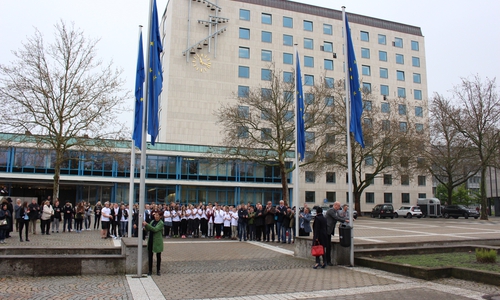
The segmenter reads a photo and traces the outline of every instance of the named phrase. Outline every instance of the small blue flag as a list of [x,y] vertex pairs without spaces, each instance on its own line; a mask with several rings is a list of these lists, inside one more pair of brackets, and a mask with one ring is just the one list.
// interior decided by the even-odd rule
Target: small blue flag
[[135,108],[134,129],[132,138],[134,141],[135,146],[141,149],[142,137],[143,110],[143,86],[145,79],[145,72],[143,52],[142,37],[142,31],[140,34],[138,55],[136,75],[135,92]]
[[347,52],[348,56],[347,67],[349,78],[351,105],[350,132],[352,132],[356,141],[360,144],[363,149],[365,147],[364,142],[362,130],[361,120],[361,116],[363,111],[363,107],[361,90],[359,82],[359,78],[356,59],[352,42],[350,30],[348,22],[347,15],[345,17],[345,25],[347,36]]
[[154,145],[159,131],[159,118],[158,113],[159,108],[158,99],[162,90],[163,74],[160,56],[162,50],[161,37],[159,31],[158,15],[157,13],[156,0],[154,0],[151,18],[150,41],[149,63],[148,92],[148,132],[151,136],[151,144]]
[[296,86],[297,112],[296,121],[297,139],[296,143],[297,151],[299,155],[299,160],[304,161],[306,144],[305,137],[304,114],[304,107],[303,94],[302,81],[299,56],[297,50],[296,55]]

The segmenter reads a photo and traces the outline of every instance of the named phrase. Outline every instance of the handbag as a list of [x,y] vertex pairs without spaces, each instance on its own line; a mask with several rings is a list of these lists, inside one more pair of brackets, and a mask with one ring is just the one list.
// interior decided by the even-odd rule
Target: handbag
[[1,220],[0,221],[0,226],[3,226],[8,224],[7,221],[7,219],[3,219]]
[[317,238],[313,245],[311,249],[311,252],[312,256],[316,256],[315,257],[324,255],[324,249],[323,245],[319,244],[319,242]]

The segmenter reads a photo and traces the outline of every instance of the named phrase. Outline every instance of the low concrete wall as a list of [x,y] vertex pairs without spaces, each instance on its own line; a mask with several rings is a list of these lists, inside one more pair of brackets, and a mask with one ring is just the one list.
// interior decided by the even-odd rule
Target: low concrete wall
[[[125,266],[126,264],[125,270],[126,274],[137,274],[138,252],[138,238],[122,238],[121,241],[122,253],[125,257]],[[147,251],[147,245],[144,241],[142,244],[142,273],[147,273],[148,254]]]
[[[335,265],[350,265],[350,247],[342,247],[339,242],[335,241],[331,241],[331,253],[332,263]],[[312,237],[301,237],[299,236],[295,238],[295,243],[294,256],[302,258],[311,259],[311,260],[315,259],[311,254],[312,241]]]

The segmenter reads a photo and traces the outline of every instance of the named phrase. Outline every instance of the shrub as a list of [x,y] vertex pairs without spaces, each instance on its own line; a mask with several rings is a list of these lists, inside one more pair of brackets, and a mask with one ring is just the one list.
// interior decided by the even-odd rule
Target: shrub
[[496,250],[492,249],[488,250],[489,249],[480,248],[476,248],[475,252],[476,254],[476,258],[477,262],[484,263],[496,263],[497,255],[497,254]]

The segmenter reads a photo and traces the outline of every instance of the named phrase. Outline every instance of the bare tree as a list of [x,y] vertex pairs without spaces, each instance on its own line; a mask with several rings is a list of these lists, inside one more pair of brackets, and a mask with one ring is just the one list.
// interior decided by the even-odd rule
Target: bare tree
[[[401,177],[402,184],[408,184],[417,170],[423,170],[424,160],[423,152],[428,142],[428,134],[423,127],[416,126],[417,122],[410,112],[415,109],[405,98],[387,99],[379,104],[375,104],[371,91],[364,89],[363,94],[364,107],[363,116],[363,134],[365,142],[365,148],[362,147],[351,138],[351,156],[353,175],[352,182],[355,208],[359,213],[361,209],[361,196],[364,190],[370,186],[376,177],[384,177],[384,180],[391,181],[397,176]],[[319,154],[323,159],[317,159],[315,166],[317,169],[319,164],[330,170],[337,170],[345,172],[348,168],[346,151],[347,147],[346,140],[345,93],[343,87],[343,80],[338,80],[332,92],[335,93],[335,122],[334,126],[336,136],[328,138],[328,142]]]
[[85,37],[82,31],[62,22],[55,25],[55,41],[51,44],[46,44],[41,33],[37,29],[33,37],[28,38],[21,49],[13,52],[16,60],[9,65],[0,65],[0,102],[2,106],[0,113],[0,127],[3,131],[22,134],[42,147],[50,148],[55,151],[54,182],[53,196],[58,198],[59,190],[60,166],[66,159],[68,149],[73,148],[81,150],[90,149],[104,149],[106,145],[105,139],[118,138],[125,128],[118,118],[127,95],[122,88],[121,70],[114,70],[111,63],[104,65],[96,56],[98,40],[91,40]]
[[486,174],[488,167],[494,165],[498,150],[498,142],[500,138],[500,99],[496,85],[496,79],[489,79],[487,78],[483,81],[478,75],[471,79],[462,78],[462,83],[454,88],[454,95],[459,105],[458,113],[449,115],[454,125],[457,129],[471,144],[478,158],[481,175],[480,189],[481,209],[481,219],[488,220],[487,212],[486,183]]
[[[294,133],[295,127],[294,116],[295,100],[294,96],[295,90],[294,78],[283,79],[283,73],[276,71],[272,65],[268,85],[239,92],[236,103],[222,105],[216,113],[218,118],[218,123],[222,125],[225,136],[222,144],[229,150],[222,154],[230,159],[241,159],[255,162],[264,166],[279,167],[282,186],[283,200],[289,201],[287,176],[295,167],[287,163],[293,156],[292,151],[295,145]],[[325,82],[304,89],[305,107],[304,116],[305,120],[306,142],[307,157],[303,165],[314,164],[318,152],[326,145],[325,138],[331,130],[330,125],[333,119],[333,97],[330,102],[330,89]]]
[[[435,93],[430,109],[430,134],[431,143],[426,155],[429,171],[442,186],[447,193],[447,204],[451,206],[453,197],[453,190],[465,183],[480,170],[480,164],[477,163],[477,154],[471,143],[457,128],[452,121],[458,118],[459,110],[452,105],[450,101],[446,99],[441,95]],[[453,119],[449,116],[455,116]]]

